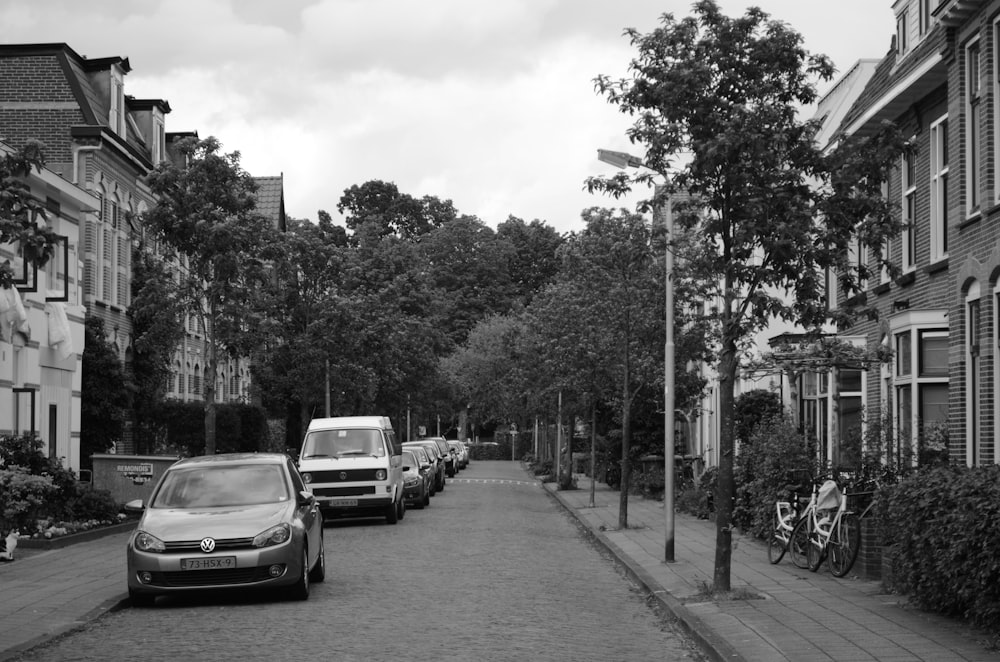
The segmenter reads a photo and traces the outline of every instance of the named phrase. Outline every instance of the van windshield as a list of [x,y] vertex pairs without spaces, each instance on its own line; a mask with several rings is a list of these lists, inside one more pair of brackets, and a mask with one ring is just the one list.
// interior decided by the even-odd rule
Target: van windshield
[[323,457],[369,456],[378,457],[385,457],[385,450],[380,431],[369,429],[339,429],[335,430],[316,430],[307,433],[300,459]]

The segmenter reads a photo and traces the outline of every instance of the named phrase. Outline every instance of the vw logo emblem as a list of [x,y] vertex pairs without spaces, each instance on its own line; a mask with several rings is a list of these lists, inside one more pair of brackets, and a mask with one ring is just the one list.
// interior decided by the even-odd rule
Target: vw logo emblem
[[347,477],[347,473],[345,472],[340,472],[339,476],[340,480],[344,481]]
[[203,552],[208,553],[214,551],[216,542],[212,537],[207,537],[202,539],[200,543],[200,548]]

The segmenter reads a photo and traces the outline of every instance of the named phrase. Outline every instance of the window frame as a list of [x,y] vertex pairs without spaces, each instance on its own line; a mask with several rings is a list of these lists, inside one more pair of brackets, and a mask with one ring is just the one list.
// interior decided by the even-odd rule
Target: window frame
[[982,78],[982,57],[980,39],[976,37],[968,42],[963,49],[965,57],[963,70],[965,86],[965,96],[963,105],[965,113],[965,202],[966,216],[970,218],[980,213],[982,204],[981,198],[982,178],[981,172],[982,160],[982,109],[983,101]]
[[[922,418],[925,402],[924,393],[940,390],[941,386],[950,391],[950,367],[948,363],[948,353],[949,331],[946,311],[917,311],[897,316],[891,322],[891,335],[895,354],[892,375],[892,393],[894,405],[892,412],[896,443],[896,448],[892,450],[901,465],[905,459],[904,452],[908,455],[910,464],[916,464],[919,438],[924,422]],[[925,341],[932,338],[945,340],[945,366],[943,371],[929,372],[924,369],[926,356]],[[898,350],[905,345],[911,349],[905,354]],[[900,365],[905,356],[908,362],[906,366]],[[943,420],[947,422],[947,409]]]
[[945,114],[930,124],[930,253],[931,263],[948,257],[948,190],[949,170],[948,147],[948,115]]
[[904,226],[901,238],[901,269],[903,273],[913,271],[916,267],[916,211],[917,199],[916,154],[914,150],[906,150],[901,157],[900,173],[901,191],[901,210]]

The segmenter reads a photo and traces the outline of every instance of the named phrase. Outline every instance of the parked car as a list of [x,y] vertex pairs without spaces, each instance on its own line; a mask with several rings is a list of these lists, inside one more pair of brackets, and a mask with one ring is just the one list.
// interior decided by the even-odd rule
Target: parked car
[[468,450],[462,442],[458,440],[448,440],[448,443],[456,454],[457,466],[459,470],[466,468],[468,466],[469,456]]
[[453,477],[457,472],[457,464],[454,450],[452,448],[444,437],[428,437],[425,441],[432,441],[437,445],[445,459],[445,472],[447,477]]
[[356,416],[314,419],[310,422],[299,455],[298,466],[308,487],[315,494],[325,517],[384,517],[387,523],[395,524],[405,515],[401,451],[389,419],[383,416]]
[[425,477],[428,483],[429,496],[433,497],[436,493],[436,459],[431,456],[429,450],[422,445],[416,444],[404,450],[408,450],[413,452],[421,466],[421,472]]
[[182,459],[170,466],[162,475],[146,503],[139,499],[126,504],[126,510],[143,512],[127,545],[127,587],[133,606],[152,606],[157,596],[207,589],[238,589],[284,587],[294,599],[308,599],[311,582],[322,582],[325,577],[325,552],[323,538],[323,518],[314,495],[308,491],[292,460],[283,454],[257,453],[233,453]]
[[411,506],[421,509],[430,504],[430,494],[429,490],[430,476],[428,472],[430,464],[417,458],[417,449],[404,449],[402,455],[404,487],[403,494],[407,506]]
[[435,489],[436,493],[444,490],[446,479],[446,471],[445,458],[443,457],[440,449],[435,442],[426,440],[421,441],[405,442],[402,446],[405,448],[415,444],[425,448],[428,455],[434,459]]

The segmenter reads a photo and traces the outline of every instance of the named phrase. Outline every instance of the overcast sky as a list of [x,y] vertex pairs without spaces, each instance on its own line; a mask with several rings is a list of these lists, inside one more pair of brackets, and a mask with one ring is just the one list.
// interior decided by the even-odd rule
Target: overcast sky
[[[624,135],[630,120],[594,92],[593,79],[600,74],[623,76],[634,51],[622,33],[627,26],[649,33],[665,11],[679,17],[691,14],[691,0],[196,0],[0,0],[0,24],[9,43],[64,42],[87,58],[128,57],[133,70],[126,78],[126,95],[168,100],[167,129],[218,137],[225,152],[240,151],[244,169],[257,176],[284,174],[286,209],[290,216],[315,220],[321,208],[340,218],[335,208],[344,189],[374,179],[394,182],[404,194],[451,199],[459,212],[477,216],[493,228],[512,214],[526,220],[541,219],[561,232],[581,230],[580,212],[589,206],[634,207],[636,199],[618,201],[581,190],[587,176],[613,173],[613,168],[595,160],[598,147],[642,154]],[[720,7],[732,17],[754,4],[801,32],[808,50],[830,56],[841,73],[861,58],[881,58],[888,50],[895,23],[889,0],[720,0]]]

